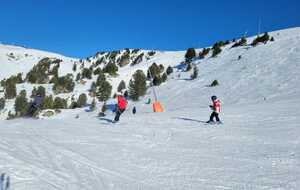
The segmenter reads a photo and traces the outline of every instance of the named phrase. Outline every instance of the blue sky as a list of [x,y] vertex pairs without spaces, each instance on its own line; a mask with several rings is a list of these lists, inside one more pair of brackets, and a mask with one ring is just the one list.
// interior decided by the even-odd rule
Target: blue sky
[[249,36],[257,33],[258,20],[261,20],[261,31],[268,31],[291,27],[300,26],[300,0],[261,0],[208,0],[204,1],[198,0],[112,0],[103,1],[99,0],[11,0],[1,1],[0,10],[0,43],[13,44],[60,53],[68,56],[79,57],[86,57],[92,55],[98,51],[105,51],[126,48],[139,48],[169,50],[181,50],[191,47],[204,47],[212,44],[216,41],[236,38],[243,35],[247,31]]

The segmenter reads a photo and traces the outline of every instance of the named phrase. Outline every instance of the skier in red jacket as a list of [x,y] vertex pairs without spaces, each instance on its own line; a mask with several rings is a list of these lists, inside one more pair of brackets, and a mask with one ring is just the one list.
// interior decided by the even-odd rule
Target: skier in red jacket
[[207,123],[214,123],[214,118],[216,118],[216,120],[217,124],[221,124],[222,123],[219,118],[219,114],[221,110],[221,103],[219,99],[218,100],[217,95],[216,97],[215,95],[211,97],[211,99],[213,103],[214,104],[210,105],[210,107],[213,111],[210,116],[209,122],[208,120]]
[[114,119],[114,122],[118,122],[121,115],[125,110],[127,105],[127,102],[124,96],[120,94],[118,95],[117,96],[117,106],[116,115]]

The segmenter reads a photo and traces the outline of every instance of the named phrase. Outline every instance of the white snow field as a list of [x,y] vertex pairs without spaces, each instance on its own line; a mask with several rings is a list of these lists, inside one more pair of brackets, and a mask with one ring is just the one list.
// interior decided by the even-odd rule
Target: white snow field
[[[130,102],[127,111],[122,115],[119,124],[112,124],[113,114],[108,112],[105,118],[97,118],[97,112],[87,112],[86,108],[73,110],[63,110],[62,113],[50,118],[30,119],[0,120],[0,173],[6,173],[11,177],[11,190],[83,190],[113,189],[120,190],[158,190],[191,190],[300,190],[300,37],[300,27],[270,33],[276,41],[254,47],[240,47],[231,49],[227,45],[218,57],[193,61],[199,69],[199,77],[194,80],[189,80],[190,73],[174,72],[167,82],[156,89],[160,101],[165,109],[164,113],[153,113],[150,105],[144,104],[150,96],[153,100],[151,90],[140,102]],[[217,95],[222,101],[221,119],[224,125],[206,125],[210,112],[210,95]],[[171,62],[167,60],[179,61],[185,52],[169,52],[165,58],[166,65],[176,65],[180,62]],[[215,87],[206,87],[216,78],[221,85]],[[127,72],[133,72],[128,68],[124,68],[120,75],[125,77]],[[133,115],[131,111],[133,106],[137,106],[137,114]],[[237,61],[238,55],[242,55],[242,59]]]

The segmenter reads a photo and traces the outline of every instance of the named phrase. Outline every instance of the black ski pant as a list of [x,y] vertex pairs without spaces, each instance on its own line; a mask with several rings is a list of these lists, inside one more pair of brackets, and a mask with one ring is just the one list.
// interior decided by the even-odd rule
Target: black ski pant
[[121,115],[125,110],[126,109],[118,109],[116,112],[116,114],[114,120],[115,121],[119,121],[119,119]]
[[216,118],[216,121],[219,122],[220,121],[219,116],[219,114],[215,112],[212,112],[210,116],[210,121],[214,121],[214,118]]

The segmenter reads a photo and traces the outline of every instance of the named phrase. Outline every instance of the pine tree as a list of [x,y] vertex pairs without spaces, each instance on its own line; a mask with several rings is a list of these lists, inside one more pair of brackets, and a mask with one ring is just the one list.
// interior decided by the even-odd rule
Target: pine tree
[[53,107],[55,109],[66,109],[67,107],[67,101],[65,99],[58,97],[57,96],[54,100]]
[[126,84],[124,80],[122,80],[119,84],[117,90],[119,92],[120,92],[125,89],[126,89]]
[[110,62],[103,68],[103,72],[106,73],[110,74],[111,75],[116,75],[118,70],[118,68],[114,62]]
[[167,75],[171,75],[169,74],[173,73],[173,68],[170,66],[169,65],[166,71]]
[[44,109],[53,109],[54,100],[53,99],[52,95],[48,96],[45,96],[42,103],[41,108]]
[[39,86],[36,91],[36,95],[38,95],[42,97],[45,97],[46,93],[46,89],[42,86]]
[[29,105],[26,95],[26,91],[24,90],[22,90],[15,100],[15,105],[14,105],[16,113],[16,117],[17,115],[18,117],[26,115],[28,110]]
[[79,72],[76,76],[76,81],[79,81],[81,78],[81,74]]
[[196,52],[194,48],[190,48],[188,49],[187,50],[185,56],[186,62],[191,62],[194,57],[196,57]]
[[77,66],[75,62],[73,65],[72,71],[73,69],[73,72],[76,72],[77,68]]
[[87,102],[87,97],[85,93],[82,93],[79,97],[77,101],[77,106],[80,107],[80,108],[85,106]]
[[94,75],[98,75],[103,72],[102,71],[102,70],[99,66],[98,68],[94,70]]
[[95,111],[96,107],[96,101],[94,97],[90,106],[90,109],[91,111]]
[[216,86],[220,85],[219,84],[218,80],[214,80],[211,84],[210,86],[212,87]]
[[81,73],[82,78],[91,79],[92,79],[92,70],[87,68],[84,68],[82,71],[82,75]]
[[192,70],[192,65],[193,64],[189,63],[188,62],[186,70],[187,72],[191,70]]
[[6,82],[5,87],[5,98],[8,99],[12,99],[16,97],[16,83],[12,80],[8,79]]
[[222,50],[220,46],[218,45],[214,47],[213,50],[212,57],[215,57],[222,52]]
[[146,87],[146,77],[143,71],[141,70],[137,70],[133,75],[131,81],[130,79],[129,88],[129,96],[132,100],[136,101],[138,100],[140,96],[144,96],[146,93],[147,88]]
[[97,88],[96,95],[99,101],[104,101],[108,100],[111,96],[112,87],[108,81],[106,81],[106,77],[105,77],[104,73],[101,73],[98,77],[97,81],[96,82]]
[[199,54],[199,58],[201,59],[205,58],[206,55],[210,52],[210,48],[204,48]]
[[149,79],[153,78],[158,75],[160,75],[160,67],[155,63],[153,63],[148,69],[147,74],[147,78]]
[[160,75],[158,75],[154,77],[153,80],[153,85],[158,86],[162,83],[162,77],[161,79]]
[[193,80],[197,78],[198,76],[198,69],[195,65],[193,68],[193,74],[191,76],[192,81]]
[[167,73],[164,73],[161,78],[162,78],[162,82],[166,82],[167,81],[167,77],[168,77]]
[[5,98],[0,98],[0,110],[4,109],[5,105]]

